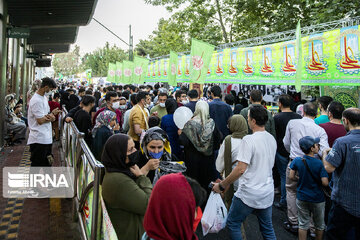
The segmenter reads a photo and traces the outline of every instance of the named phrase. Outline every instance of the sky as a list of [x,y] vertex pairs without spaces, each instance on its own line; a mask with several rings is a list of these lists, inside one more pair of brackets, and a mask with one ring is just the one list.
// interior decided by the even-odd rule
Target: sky
[[[146,4],[144,0],[98,0],[93,18],[94,17],[126,42],[129,42],[129,26],[131,23],[134,46],[134,48],[140,39],[145,39],[157,28],[157,24],[160,18],[168,18],[172,15],[162,6],[154,6]],[[91,52],[97,48],[103,47],[107,41],[112,45],[114,44],[123,49],[128,49],[128,46],[122,42],[93,20],[87,26],[83,26],[79,28],[77,39],[75,44],[80,46],[80,52],[83,56],[86,52]]]

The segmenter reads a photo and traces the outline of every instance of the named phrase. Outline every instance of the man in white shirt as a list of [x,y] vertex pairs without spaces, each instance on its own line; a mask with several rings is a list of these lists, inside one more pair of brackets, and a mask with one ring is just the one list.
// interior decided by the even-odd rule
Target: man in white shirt
[[[320,138],[320,146],[319,155],[321,155],[324,149],[329,148],[327,135],[324,129],[316,124],[314,120],[317,114],[317,107],[312,103],[307,103],[303,106],[304,116],[302,119],[296,119],[290,120],[286,128],[286,132],[283,141],[285,149],[290,153],[290,161],[287,168],[286,173],[286,192],[287,208],[288,222],[284,222],[284,227],[288,230],[292,232],[297,232],[298,228],[298,219],[296,201],[296,195],[297,181],[294,181],[289,178],[290,168],[290,164],[293,159],[297,157],[302,157],[304,154],[299,145],[299,140],[306,136],[310,136],[314,138]],[[319,156],[315,156],[315,157],[319,158]]]
[[264,239],[276,239],[272,223],[272,206],[274,198],[274,189],[272,171],[274,164],[277,146],[275,138],[265,130],[265,125],[268,120],[268,114],[266,109],[260,105],[254,105],[249,108],[248,117],[248,124],[254,134],[245,136],[242,143],[237,156],[238,164],[228,177],[219,183],[214,184],[213,191],[220,193],[224,191],[231,184],[239,178],[239,185],[232,202],[227,221],[227,226],[230,231],[231,239],[236,240],[242,239],[241,228],[241,224],[249,214],[253,213],[258,216],[261,232]]
[[50,78],[43,78],[40,89],[36,91],[36,92],[31,99],[29,104],[28,115],[28,122],[30,131],[28,140],[27,144],[30,145],[31,159],[31,166],[35,167],[46,166],[50,166],[49,160],[49,156],[52,156],[51,152],[52,148],[52,127],[51,122],[56,120],[54,116],[61,112],[59,109],[55,109],[50,114],[50,108],[48,102],[48,96],[52,93],[51,91],[57,87],[55,81]]

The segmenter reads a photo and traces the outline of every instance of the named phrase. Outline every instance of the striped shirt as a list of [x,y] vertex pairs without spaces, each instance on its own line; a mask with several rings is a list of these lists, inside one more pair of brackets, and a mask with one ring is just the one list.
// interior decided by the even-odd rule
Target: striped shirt
[[[303,117],[302,119],[296,119],[290,120],[286,128],[285,136],[283,140],[284,146],[286,150],[290,153],[290,158],[293,159],[297,157],[302,157],[304,154],[299,145],[299,140],[306,136],[310,136],[315,138],[320,137],[320,150],[318,154],[321,156],[323,150],[329,148],[327,135],[324,129],[316,124],[313,120],[307,117]],[[318,158],[318,156],[315,157]]]

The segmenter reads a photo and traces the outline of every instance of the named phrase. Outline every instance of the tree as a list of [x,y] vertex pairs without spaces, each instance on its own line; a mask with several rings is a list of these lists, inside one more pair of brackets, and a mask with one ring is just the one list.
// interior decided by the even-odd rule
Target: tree
[[120,61],[127,60],[128,58],[128,53],[118,47],[114,45],[112,47],[107,41],[105,45],[103,48],[99,48],[94,51],[90,53],[86,53],[82,59],[82,63],[81,67],[83,71],[87,69],[92,69],[92,76],[97,77],[106,76],[107,74],[109,62],[115,63],[116,61]]
[[[195,37],[204,40],[203,36],[210,36],[209,42],[216,41],[215,46],[224,43],[231,42],[258,36],[267,35],[273,33],[295,29],[299,19],[302,19],[302,26],[308,26],[349,17],[360,16],[360,1],[356,0],[325,0],[321,1],[315,0],[274,0],[270,1],[262,0],[165,0],[143,0],[148,4],[165,6],[167,10],[175,13],[170,17],[184,31],[186,36]],[[217,39],[220,33],[222,39]]]
[[169,54],[170,50],[180,52],[185,51],[189,49],[190,45],[189,41],[186,40],[184,33],[174,21],[168,20],[160,19],[157,29],[153,31],[152,35],[150,35],[148,40],[140,40],[135,49],[138,55],[145,55],[145,56],[149,54],[151,58]]
[[80,47],[76,45],[75,45],[74,49],[70,52],[66,53],[55,54],[53,57],[52,61],[52,65],[55,72],[55,76],[57,76],[60,74],[67,76],[73,75],[79,72],[80,60]]

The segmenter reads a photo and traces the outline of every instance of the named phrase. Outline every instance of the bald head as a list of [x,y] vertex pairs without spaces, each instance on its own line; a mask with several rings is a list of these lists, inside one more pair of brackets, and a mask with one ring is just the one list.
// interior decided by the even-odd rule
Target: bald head
[[343,121],[345,126],[347,130],[351,130],[356,128],[360,128],[360,109],[358,108],[349,108],[344,111],[342,116],[343,116],[344,121]]
[[305,103],[303,107],[304,115],[311,118],[315,118],[317,115],[317,106],[315,104],[311,103]]

